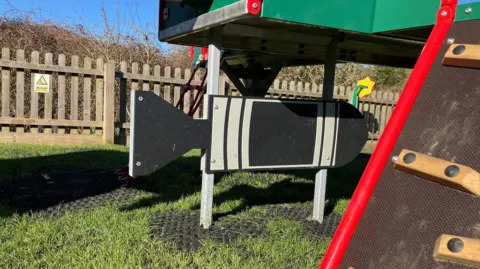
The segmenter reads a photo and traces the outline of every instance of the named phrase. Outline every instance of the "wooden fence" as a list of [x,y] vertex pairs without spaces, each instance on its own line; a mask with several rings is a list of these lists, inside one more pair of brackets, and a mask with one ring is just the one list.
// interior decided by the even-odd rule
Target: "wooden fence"
[[[130,89],[137,90],[152,91],[172,104],[176,104],[180,99],[182,87],[191,75],[192,70],[176,68],[144,65],[140,68],[138,64],[122,62],[118,64],[112,61],[104,63],[103,59],[93,60],[89,58],[80,59],[76,55],[69,58],[62,54],[56,55],[49,53],[42,55],[35,51],[26,56],[23,50],[17,50],[14,55],[8,48],[3,48],[0,61],[1,74],[0,121],[0,142],[9,143],[13,142],[55,144],[109,144],[114,143],[127,144],[129,133],[129,99]],[[372,96],[361,100],[360,107],[367,121],[371,139],[378,139],[384,128],[398,99],[398,95],[389,92],[375,91]],[[291,81],[280,81],[276,80],[267,94],[266,98],[286,98],[315,100],[321,98],[322,85]],[[51,89],[49,93],[35,93],[34,73],[51,74]],[[347,101],[351,99],[353,87],[337,86],[333,99]],[[221,90],[227,94],[238,95],[238,91],[222,76]],[[181,108],[186,111],[193,99],[194,93],[188,93],[185,98]],[[197,85],[202,80],[199,72],[192,83]],[[194,117],[200,117],[202,112],[198,111]]]

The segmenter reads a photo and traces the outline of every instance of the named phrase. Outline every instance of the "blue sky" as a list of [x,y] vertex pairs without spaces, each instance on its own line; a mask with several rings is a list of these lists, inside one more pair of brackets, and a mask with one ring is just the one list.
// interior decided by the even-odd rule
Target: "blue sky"
[[157,31],[159,0],[60,0],[0,0],[0,14],[12,9],[12,5],[16,9],[26,12],[33,9],[37,14],[36,19],[41,20],[49,20],[59,23],[66,23],[70,25],[82,24],[90,29],[97,29],[94,31],[101,31],[103,24],[102,16],[100,10],[103,4],[109,21],[114,24],[116,28],[127,31],[133,23],[136,25],[140,25],[152,34],[151,38],[156,38]]
[[102,23],[102,19],[100,9],[103,4],[111,21],[116,21],[118,13],[124,24],[134,16],[136,20],[145,23],[157,23],[158,19],[158,0],[70,0],[0,0],[0,9],[3,11],[11,9],[9,3],[16,8],[23,11],[34,10],[38,11],[43,19],[49,19],[57,22],[82,23],[87,23],[91,26]]
[[476,2],[480,2],[480,0],[458,0],[458,4],[463,4]]

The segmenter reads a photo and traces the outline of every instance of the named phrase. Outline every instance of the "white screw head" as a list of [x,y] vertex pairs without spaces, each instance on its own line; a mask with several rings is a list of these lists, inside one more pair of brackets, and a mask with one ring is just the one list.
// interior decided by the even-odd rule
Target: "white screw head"
[[140,96],[138,99],[139,101],[143,101],[143,97]]
[[448,15],[448,12],[446,11],[442,11],[441,13],[441,17],[442,16],[444,17]]
[[214,159],[212,159],[211,163],[216,163],[216,160]]
[[455,39],[453,38],[448,38],[447,40],[447,44],[453,44],[455,41]]
[[214,109],[218,109],[219,108],[217,104],[216,106],[215,104]]
[[140,162],[136,162],[136,166],[141,166],[143,164]]
[[466,8],[465,12],[466,14],[470,14],[472,12],[472,8],[468,7],[469,8]]
[[332,158],[328,157],[325,159],[329,160]]
[[255,9],[259,8],[258,7],[258,4],[257,3],[253,3],[252,7]]

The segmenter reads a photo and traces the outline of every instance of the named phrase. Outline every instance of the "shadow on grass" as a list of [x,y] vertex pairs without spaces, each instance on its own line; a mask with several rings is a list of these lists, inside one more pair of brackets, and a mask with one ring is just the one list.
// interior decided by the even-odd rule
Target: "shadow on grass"
[[[32,211],[41,211],[59,205],[95,196],[96,200],[121,199],[125,192],[113,192],[123,187],[124,183],[113,172],[114,168],[118,168],[128,163],[128,153],[114,150],[88,150],[62,154],[43,156],[6,159],[0,160],[0,217],[9,216],[15,212],[21,214]],[[180,158],[148,177],[135,180],[130,189],[134,194],[140,194],[144,191],[156,194],[155,196],[165,202],[178,200],[182,195],[187,195],[197,192],[201,186],[201,175],[199,170],[200,156],[188,156]],[[137,207],[145,206],[141,200]]]
[[110,171],[100,171],[106,167],[114,167],[126,162],[129,156],[125,152],[102,150],[95,150],[47,156],[0,160],[0,201],[3,206],[0,210],[2,216],[10,215],[14,212],[23,213],[30,211],[39,211],[63,203],[112,191],[120,187],[123,183]]
[[200,156],[189,156],[187,157],[182,157],[171,163],[154,173],[148,176],[136,179],[132,187],[139,190],[155,194],[153,197],[142,198],[130,205],[121,209],[123,210],[133,210],[154,205],[159,203],[172,202],[176,201],[182,197],[191,195],[201,190],[201,181],[200,160]]
[[[299,203],[313,201],[314,191],[314,181],[317,171],[311,170],[297,170],[283,172],[296,178],[301,178],[310,179],[310,182],[296,182],[289,179],[273,184],[268,188],[264,189],[246,185],[238,185],[214,197],[214,203],[218,204],[233,200],[242,199],[243,203],[229,212],[217,214],[213,217],[217,219],[226,215],[238,213],[252,206],[268,204],[291,203]],[[330,214],[339,200],[344,199],[349,199],[352,195],[368,162],[370,155],[365,154],[361,154],[353,161],[344,167],[328,170],[328,175],[326,195],[328,202],[325,207],[325,215]]]
[[[93,150],[47,156],[0,160],[0,216],[7,216],[15,212],[22,213],[30,211],[38,211],[61,204],[77,200],[109,193],[122,187],[123,182],[119,181],[111,169],[106,171],[104,167],[118,167],[128,162],[128,156],[127,152],[103,150]],[[150,206],[160,203],[174,202],[182,197],[189,196],[201,190],[200,156],[188,155],[178,159],[155,173],[147,177],[137,179],[130,188],[154,194],[140,199],[121,210],[132,210]],[[304,202],[313,201],[314,181],[316,171],[312,170],[281,171],[279,174],[291,175],[292,179],[288,179],[274,183],[267,188],[259,188],[246,184],[233,184],[224,191],[214,196],[215,204],[241,199],[242,203],[224,214],[233,214],[255,205]],[[361,155],[345,167],[329,170],[329,174],[327,186],[327,213],[331,211],[338,200],[344,198],[350,198],[365,167],[370,155]],[[293,178],[305,178],[311,181],[294,181]],[[14,179],[5,179],[6,175],[13,177],[22,177]],[[199,209],[198,204],[191,209]],[[218,179],[222,180],[222,175],[218,175]]]
[[0,183],[6,180],[12,179],[16,180],[19,178],[34,176],[43,173],[61,172],[73,170],[98,169],[102,169],[106,167],[116,167],[128,163],[128,153],[126,152],[111,150],[92,150],[78,151],[67,153],[53,155],[29,157],[30,156],[21,156],[22,154],[28,154],[25,149],[19,149],[20,153],[15,158],[7,159],[0,159]]
[[[283,171],[277,173],[291,175],[292,179],[287,179],[280,182],[274,183],[267,188],[259,188],[245,184],[231,186],[225,191],[214,196],[214,203],[219,204],[230,201],[242,200],[241,204],[228,212],[216,214],[214,218],[219,218],[223,216],[237,213],[251,206],[270,204],[306,202],[313,200],[315,170],[296,170],[294,171]],[[159,203],[172,202],[183,196],[191,195],[201,190],[201,173],[198,169],[200,158],[182,158],[164,168],[151,176],[139,180],[133,187],[158,194],[153,197],[144,198],[122,210],[134,210],[139,208],[152,206]],[[353,193],[367,163],[371,155],[366,154],[360,154],[354,161],[343,167],[329,170],[327,185],[327,197],[329,201],[326,206],[326,215],[331,212],[338,200],[350,198]],[[292,178],[301,178],[310,179],[309,183],[293,181]],[[191,208],[193,210],[201,208],[199,204]],[[216,178],[222,180],[220,174]]]

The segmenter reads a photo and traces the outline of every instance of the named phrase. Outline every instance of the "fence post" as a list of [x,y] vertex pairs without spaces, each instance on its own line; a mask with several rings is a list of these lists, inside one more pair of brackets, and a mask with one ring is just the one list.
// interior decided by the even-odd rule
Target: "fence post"
[[115,63],[113,60],[109,60],[105,66],[104,71],[104,102],[103,135],[102,140],[103,144],[114,144],[114,113],[115,97],[114,93],[115,77]]
[[351,90],[353,89],[349,87],[348,89],[347,87],[347,92],[346,92],[348,99],[348,103],[351,104],[353,103],[354,95],[354,90]]
[[219,81],[219,93],[217,94],[222,95],[226,95],[226,76],[223,74],[221,74],[219,78],[220,78]]
[[[119,116],[118,114],[119,119],[118,120],[120,124],[123,124],[127,122],[127,80],[122,77],[120,79],[119,105],[120,103],[119,110]],[[120,71],[122,75],[127,73],[128,71],[128,66],[127,62],[123,61],[120,64]],[[126,137],[126,134],[125,129],[121,128],[120,135]]]

